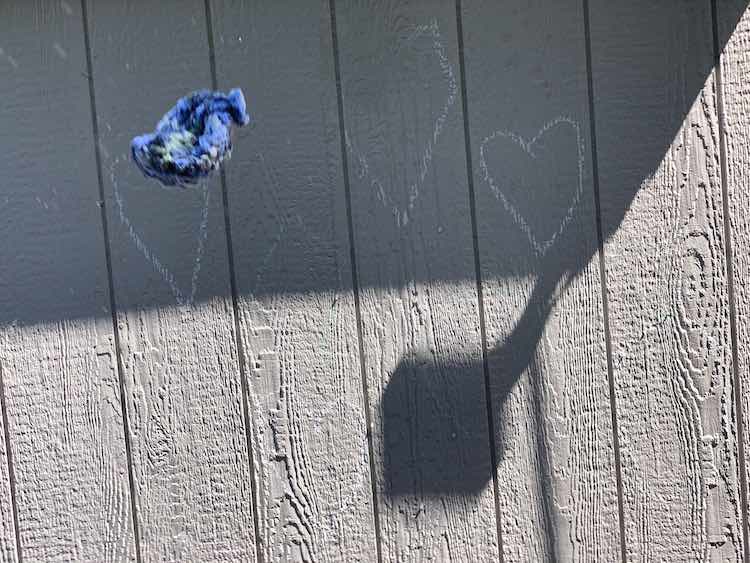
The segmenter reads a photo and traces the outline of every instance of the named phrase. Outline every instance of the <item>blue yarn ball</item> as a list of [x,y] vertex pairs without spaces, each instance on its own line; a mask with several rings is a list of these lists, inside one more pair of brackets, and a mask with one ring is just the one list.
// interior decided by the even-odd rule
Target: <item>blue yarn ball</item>
[[245,126],[250,120],[242,90],[235,88],[227,94],[205,90],[196,91],[178,100],[174,107],[169,110],[158,123],[154,132],[135,137],[131,143],[131,151],[134,161],[146,176],[158,179],[164,185],[185,187],[207,176],[219,167],[223,160],[231,156],[231,125]]

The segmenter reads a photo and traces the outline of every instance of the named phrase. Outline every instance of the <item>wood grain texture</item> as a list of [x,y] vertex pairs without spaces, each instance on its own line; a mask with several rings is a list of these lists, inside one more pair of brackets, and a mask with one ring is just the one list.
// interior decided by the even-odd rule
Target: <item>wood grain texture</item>
[[[81,5],[41,2],[1,3],[0,8],[0,80],[3,104],[0,114],[0,165],[4,171],[0,201],[0,264],[0,352],[16,484],[21,553],[25,561],[134,561],[135,551],[124,436],[109,297],[94,148]],[[4,560],[15,560],[5,454],[0,475],[3,491],[0,506],[0,548]]]
[[738,480],[727,280],[713,58],[711,15],[709,2],[632,2],[625,6],[597,0],[591,2],[591,37],[602,210],[611,333],[622,462],[623,497],[628,560],[645,561],[732,561],[741,559],[742,541]]
[[[717,16],[719,47],[723,47],[721,54],[721,70],[723,105],[722,125],[724,133],[726,156],[726,174],[728,217],[732,250],[733,280],[737,344],[736,355],[738,372],[736,376],[741,390],[741,413],[730,411],[733,417],[742,416],[745,471],[750,467],[748,456],[750,449],[747,430],[750,424],[750,316],[750,288],[747,283],[750,278],[750,256],[747,250],[750,245],[750,218],[747,213],[750,203],[750,92],[748,86],[748,73],[750,65],[750,14],[747,1],[723,1],[717,3]],[[750,483],[750,475],[745,474],[746,483]]]
[[0,494],[0,560],[3,563],[14,563],[19,561],[16,537],[16,527],[13,516],[13,488],[11,487],[10,466],[10,458],[6,444],[7,431],[4,419],[0,419],[0,428],[2,440],[0,447],[0,481],[2,487]]
[[89,10],[98,116],[121,347],[142,553],[144,561],[254,561],[255,555],[250,466],[233,317],[221,190],[218,180],[187,190],[168,190],[143,177],[128,157],[130,138],[150,130],[178,98],[197,88],[210,88],[211,80],[204,2],[195,1],[140,2],[92,2]]
[[226,173],[242,337],[250,391],[250,410],[253,421],[260,531],[266,561],[374,561],[376,539],[366,433],[365,402],[362,390],[342,173],[329,7],[328,1],[283,3],[220,1],[212,3],[217,74],[220,88],[242,87],[257,127],[239,132]]
[[619,517],[596,227],[589,127],[584,18],[580,1],[465,2],[462,15],[466,68],[466,82],[477,211],[477,222],[498,468],[500,518],[504,561],[617,561],[620,556]]
[[373,425],[373,444],[383,561],[495,561],[498,551],[477,300],[459,87],[455,5],[450,2],[357,2],[336,2],[336,16],[356,256],[361,299],[364,357]]

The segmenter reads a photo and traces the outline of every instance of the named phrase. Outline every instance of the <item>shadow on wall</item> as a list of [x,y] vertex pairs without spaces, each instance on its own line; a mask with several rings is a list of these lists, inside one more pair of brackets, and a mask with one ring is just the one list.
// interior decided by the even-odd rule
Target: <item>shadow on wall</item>
[[[480,430],[486,426],[484,405],[485,387],[481,362],[457,361],[416,357],[403,359],[392,374],[382,398],[384,469],[385,494],[396,496],[415,494],[414,475],[420,475],[420,493],[427,496],[476,494],[484,490],[492,478],[492,468],[476,461],[487,459],[487,438]],[[497,462],[503,461],[510,438],[503,424],[507,419],[507,400],[521,376],[528,371],[530,377],[533,424],[538,430],[544,427],[541,402],[543,373],[534,358],[549,313],[555,301],[553,296],[557,279],[553,276],[538,280],[528,306],[510,335],[502,342],[488,351],[488,363],[493,393],[493,417],[496,421],[495,434]],[[539,471],[549,475],[544,448],[538,448]],[[458,440],[462,443],[454,448],[450,445]]]
[[[240,293],[258,298],[274,295],[348,291],[347,271],[336,279],[329,272],[345,270],[348,241],[341,216],[339,172],[321,173],[319,163],[299,158],[290,165],[284,155],[305,155],[320,148],[297,146],[295,132],[308,114],[321,111],[321,100],[304,100],[305,83],[295,92],[277,60],[258,60],[258,76],[249,77],[265,91],[256,97],[244,83],[250,110],[259,120],[254,132],[240,132],[232,162],[244,160],[247,185],[230,191],[233,236],[242,231],[246,238],[234,240],[235,257],[250,282],[239,287]],[[49,153],[50,162],[25,165],[21,159],[31,150],[3,132],[33,130],[26,121],[37,118],[41,132],[48,116],[25,110],[6,112],[0,137],[0,162],[7,171],[0,206],[3,219],[0,225],[0,325],[23,325],[109,315],[100,219],[92,151],[81,151],[80,162],[70,163]],[[485,198],[491,189],[476,163],[481,148],[472,143],[477,201],[490,202],[498,222],[480,233],[483,260],[484,285],[503,279],[535,279],[531,297],[511,333],[501,342],[489,343],[490,374],[500,410],[520,376],[527,371],[537,381],[533,359],[556,297],[590,262],[597,252],[597,240],[591,234],[591,219],[574,213],[548,250],[538,251],[560,225],[580,183],[575,128],[561,123],[540,137],[534,147],[535,158],[512,136],[496,137],[487,146],[487,167],[491,175],[500,170],[509,188],[503,193],[536,236],[535,244],[498,197]],[[207,192],[178,193],[150,189],[130,163],[118,161],[116,147],[126,147],[132,136],[150,130],[165,108],[162,100],[145,97],[137,115],[118,116],[133,127],[127,131],[110,130],[107,120],[100,123],[106,203],[109,212],[118,307],[143,309],[175,306],[175,292],[164,290],[166,278],[173,275],[183,295],[195,294],[196,302],[229,295],[222,228],[201,229],[208,217],[214,226],[223,222],[218,183],[213,183],[210,205]],[[598,118],[603,117],[600,107],[642,109],[621,114],[596,131],[600,147],[622,147],[625,152],[614,175],[600,178],[603,238],[607,240],[616,232],[643,182],[656,171],[713,67],[714,56],[703,49],[706,2],[673,1],[629,3],[628,11],[653,10],[653,16],[639,34],[665,38],[666,51],[635,56],[627,70],[601,64],[602,74],[593,76]],[[414,492],[409,476],[417,467],[427,494],[468,494],[485,488],[494,469],[475,462],[486,457],[487,439],[476,431],[486,426],[482,366],[449,358],[408,357],[399,363],[382,397],[386,493],[398,495]],[[368,58],[365,44],[361,72],[370,79],[344,86],[370,92],[362,110],[395,112],[410,100],[407,92],[387,92],[377,84],[392,84],[390,68],[404,58],[398,49]],[[511,80],[492,96],[513,109],[512,120],[529,140],[539,131],[539,111],[522,61],[510,61],[520,79]],[[402,267],[398,244],[407,245],[405,233],[439,239],[433,232],[423,233],[420,226],[440,223],[421,207],[422,219],[400,226],[389,208],[379,204],[376,194],[372,196],[372,222],[385,234],[378,239],[391,241],[377,257]],[[439,261],[410,278],[382,277],[378,286],[402,288],[412,283],[474,283],[474,270]],[[402,207],[410,203],[406,180],[388,164],[391,155],[374,149],[370,155],[371,170],[380,165],[391,200]],[[607,99],[613,85],[624,80],[641,81],[643,99]],[[472,113],[472,90],[468,92],[473,134],[485,139],[501,124],[487,123]],[[534,33],[512,34],[514,52],[534,52],[539,39]],[[105,86],[127,98],[142,85],[108,84],[107,77],[95,76],[98,97]],[[71,166],[90,170],[87,196],[69,173]],[[336,110],[325,117],[332,130],[323,141],[338,151]],[[205,254],[197,292],[193,292],[196,248]],[[455,439],[464,441],[462,459],[439,446]],[[13,70],[39,81],[31,58]],[[589,212],[594,206],[588,179],[580,196]],[[32,212],[41,228],[30,241],[27,221]],[[70,222],[90,223],[90,230],[71,234]],[[427,109],[434,115],[445,101],[441,93]],[[341,171],[339,157],[331,156],[325,166]],[[315,199],[300,199],[300,189],[315,190]],[[83,142],[91,124],[82,123],[79,141]],[[458,75],[457,54],[446,52]],[[419,131],[428,137],[431,114]],[[393,96],[388,103],[378,98],[378,92]],[[158,272],[160,266],[171,268],[168,276]],[[586,134],[590,124],[582,121],[579,128]],[[87,116],[91,108],[85,107],[75,115]],[[136,229],[141,244],[128,233]],[[729,37],[718,37],[720,49]],[[739,2],[733,21],[741,17]],[[122,108],[134,107],[123,98]],[[451,405],[445,412],[435,405]]]
[[[381,400],[383,444],[384,494],[392,497],[417,496],[425,498],[447,495],[473,496],[484,490],[491,479],[493,469],[486,454],[488,447],[486,434],[476,430],[486,425],[486,415],[484,409],[484,382],[481,362],[464,362],[438,361],[417,357],[402,360],[392,374]],[[503,385],[494,395],[498,402],[492,407],[504,409],[513,385]],[[506,448],[504,429],[498,433],[498,458],[502,461]],[[495,417],[501,420],[507,419],[504,412],[495,412]],[[454,392],[459,381],[460,393]],[[535,391],[534,397],[541,396]],[[538,420],[537,427],[543,422]]]
[[[492,470],[488,463],[483,466],[476,460],[486,460],[487,442],[485,434],[476,431],[482,427],[483,411],[481,407],[484,388],[481,366],[442,362],[437,365],[429,359],[412,358],[403,360],[391,377],[382,398],[383,436],[385,489],[384,493],[391,496],[439,496],[446,493],[457,494],[469,494],[484,490]],[[446,396],[445,390],[455,388],[455,381],[461,381],[463,393]],[[459,452],[468,452],[465,458]]]
[[[550,477],[543,427],[542,383],[545,375],[534,357],[556,300],[597,254],[597,239],[586,237],[588,217],[574,216],[547,252],[539,252],[539,241],[547,240],[560,223],[576,185],[571,146],[575,146],[571,128],[557,127],[542,136],[535,149],[535,160],[520,148],[517,138],[493,138],[487,152],[487,170],[503,170],[507,198],[537,236],[537,241],[530,240],[510,215],[508,206],[497,200],[496,215],[507,219],[484,233],[480,224],[479,244],[497,240],[495,247],[482,250],[485,287],[504,277],[534,278],[532,294],[511,332],[502,341],[488,344],[488,366],[493,395],[497,462],[507,454],[511,438],[503,427],[511,391],[524,373],[529,374],[529,413],[536,430],[537,469],[544,488]],[[614,67],[610,61],[597,61],[597,52],[593,53],[599,166],[606,150],[610,175],[600,175],[602,236],[606,242],[619,228],[643,182],[655,174],[715,65],[713,50],[707,51],[705,14],[710,14],[710,3],[674,2],[652,4],[638,3],[627,8],[653,12],[649,25],[638,31],[646,36],[664,36],[664,52],[638,52],[627,68]],[[477,433],[479,416],[483,416],[481,366],[446,359],[404,358],[394,371],[382,399],[385,494],[396,497],[413,495],[438,496],[446,494],[473,495],[485,490],[495,469],[475,462],[485,459],[488,443]],[[507,90],[496,95],[506,103],[522,107],[526,95],[517,80],[511,80]],[[481,190],[491,189],[475,164],[477,200],[482,205]],[[492,129],[474,117],[471,124],[475,136],[490,135]],[[538,123],[535,107],[526,107],[517,119],[526,123]],[[747,5],[736,1],[729,29],[733,29]],[[628,81],[639,82],[644,99],[629,98],[636,90]],[[534,34],[528,34],[526,48],[534,49]],[[730,37],[718,36],[718,46],[721,50]],[[481,156],[475,142],[471,147],[475,161]],[[593,200],[588,181],[583,197]],[[617,98],[618,84],[629,94]],[[456,440],[462,441],[460,449],[449,446]],[[473,109],[469,90],[469,113]],[[607,130],[602,126],[605,111]]]

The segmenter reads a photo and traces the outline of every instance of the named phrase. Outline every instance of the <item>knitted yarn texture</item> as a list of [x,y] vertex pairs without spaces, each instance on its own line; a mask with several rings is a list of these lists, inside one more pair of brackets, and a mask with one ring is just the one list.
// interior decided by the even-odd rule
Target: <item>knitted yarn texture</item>
[[135,137],[131,143],[131,151],[134,161],[145,175],[159,180],[163,185],[185,187],[205,177],[218,168],[223,161],[231,156],[231,143],[230,134],[232,124],[243,126],[249,123],[244,96],[240,89],[234,88],[227,94],[205,90],[196,91],[180,99],[159,121],[154,132]]

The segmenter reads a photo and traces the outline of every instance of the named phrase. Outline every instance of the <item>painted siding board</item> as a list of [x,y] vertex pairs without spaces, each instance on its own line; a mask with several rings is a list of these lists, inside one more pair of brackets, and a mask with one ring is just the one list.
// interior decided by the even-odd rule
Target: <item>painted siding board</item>
[[632,2],[622,6],[596,0],[591,2],[591,38],[602,212],[616,395],[619,418],[625,524],[628,560],[739,560],[742,548],[732,381],[731,350],[718,129],[713,68],[712,22],[709,2]]
[[118,321],[132,445],[134,478],[142,552],[145,561],[255,560],[255,548],[249,455],[244,422],[240,373],[236,349],[221,190],[218,178],[190,189],[164,189],[157,182],[144,178],[129,158],[130,138],[152,129],[165,111],[180,97],[195,89],[210,87],[211,79],[204,2],[92,2],[89,10],[95,84]]
[[498,551],[478,312],[460,96],[455,5],[451,2],[359,2],[336,2],[336,15],[356,256],[361,299],[365,369],[372,412],[375,477],[384,561],[447,559],[495,562]]
[[616,561],[620,552],[616,479],[596,227],[588,103],[584,17],[581,2],[464,2],[463,15],[467,97],[477,209],[477,224],[498,466],[497,470],[504,559],[508,561]]
[[[748,346],[750,342],[750,324],[748,314],[750,310],[750,289],[747,281],[750,277],[750,263],[747,250],[750,240],[750,224],[748,220],[748,210],[750,203],[750,154],[748,150],[750,138],[750,91],[748,87],[748,55],[750,51],[750,15],[747,2],[733,1],[717,2],[717,16],[719,47],[723,48],[721,55],[721,67],[723,106],[722,125],[724,132],[726,152],[726,170],[728,217],[732,250],[734,302],[737,333],[737,377],[741,392],[741,413],[731,411],[732,417],[741,416],[744,429],[743,439],[745,472],[750,465],[748,454],[750,447],[747,433],[750,411],[750,361]],[[749,483],[746,472],[745,483]]]
[[[11,484],[11,461],[12,451],[9,456],[7,444],[8,432],[4,416],[0,421],[0,428],[2,439],[0,446],[0,480],[2,487],[0,497],[0,560],[4,563],[12,563],[18,561],[18,553],[16,537],[16,528],[13,515],[13,503],[18,501],[13,498],[14,488]],[[0,366],[0,377],[3,377],[2,366]]]
[[374,561],[376,539],[366,433],[365,406],[361,378],[342,172],[329,6],[327,1],[281,3],[226,1],[212,2],[218,83],[221,88],[243,87],[256,127],[239,131],[226,175],[241,328],[250,393],[249,408],[253,421],[261,537],[267,561]]
[[[0,3],[0,86],[3,102],[0,112],[0,168],[4,171],[0,199],[0,271],[0,355],[16,484],[21,555],[26,561],[135,561],[135,551],[122,415],[109,297],[92,127],[82,14],[79,4],[39,2]],[[0,543],[3,561],[16,560],[5,451],[0,471],[3,494],[0,504]]]
[[[504,561],[617,561],[624,541],[627,561],[742,560],[742,509],[737,419],[748,428],[747,309],[748,110],[745,74],[750,21],[745,0],[716,1],[724,114],[718,117],[710,2],[463,1],[459,39],[455,3],[442,1],[360,0],[337,2],[335,31],[329,2],[210,1],[212,30],[202,0],[88,2],[105,201],[100,203],[80,2],[0,2],[0,238],[0,357],[11,448],[22,553],[16,554],[8,455],[0,439],[0,561],[135,561],[136,552],[123,425],[131,432],[138,529],[145,561],[347,561],[402,560],[498,561],[498,523]],[[243,87],[256,125],[236,131],[233,157],[226,166],[227,210],[220,178],[187,190],[168,190],[143,177],[129,159],[129,139],[151,129],[178,97],[212,83],[208,32],[213,40],[219,88]],[[467,171],[473,179],[494,437],[488,427]],[[597,157],[615,396],[610,398],[593,177]],[[100,206],[106,205],[128,419],[123,421]],[[348,165],[362,321],[356,324],[341,135]],[[597,153],[592,155],[583,9],[589,4]],[[732,243],[738,373],[733,372],[726,231]],[[617,405],[625,537],[620,537],[612,405]],[[471,161],[467,167],[458,50],[464,46]],[[345,122],[339,124],[332,35],[337,32]],[[725,128],[728,201],[723,201],[719,126]],[[239,316],[235,319],[230,272],[234,270]],[[735,379],[742,385],[741,412],[735,411]],[[500,489],[496,516],[493,475]],[[250,396],[242,397],[242,367]]]

